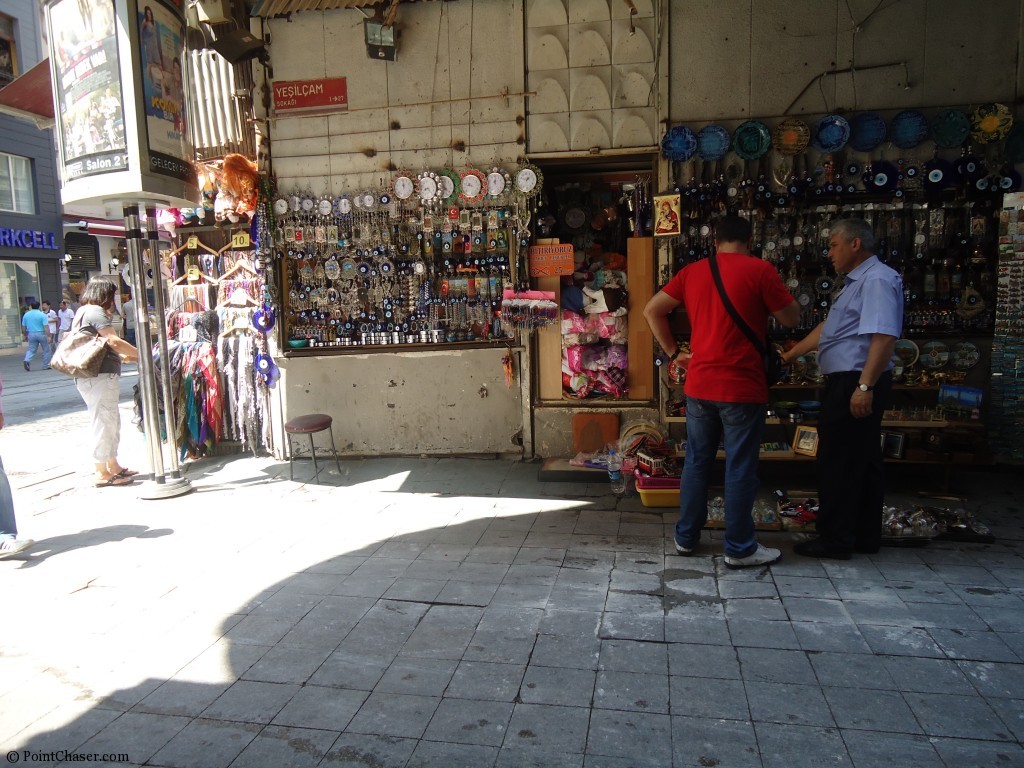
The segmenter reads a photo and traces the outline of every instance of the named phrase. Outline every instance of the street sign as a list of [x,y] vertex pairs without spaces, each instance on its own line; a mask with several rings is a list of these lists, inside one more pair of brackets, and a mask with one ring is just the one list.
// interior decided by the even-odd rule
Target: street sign
[[321,79],[290,81],[278,81],[273,83],[273,107],[276,115],[294,114],[314,111],[319,112],[335,112],[348,110],[347,90],[347,78],[323,78]]

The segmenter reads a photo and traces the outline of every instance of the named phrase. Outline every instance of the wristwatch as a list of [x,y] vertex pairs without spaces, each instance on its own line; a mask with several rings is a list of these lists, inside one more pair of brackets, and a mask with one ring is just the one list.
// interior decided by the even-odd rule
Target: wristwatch
[[863,392],[873,391],[875,387],[874,385],[869,385],[862,383],[858,383],[858,389]]

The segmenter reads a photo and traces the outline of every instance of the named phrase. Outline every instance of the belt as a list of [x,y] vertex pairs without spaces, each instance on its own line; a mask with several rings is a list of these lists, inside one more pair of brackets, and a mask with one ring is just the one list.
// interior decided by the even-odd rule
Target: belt
[[830,381],[839,380],[855,376],[859,377],[863,371],[857,370],[845,371],[832,373],[823,375],[826,381]]

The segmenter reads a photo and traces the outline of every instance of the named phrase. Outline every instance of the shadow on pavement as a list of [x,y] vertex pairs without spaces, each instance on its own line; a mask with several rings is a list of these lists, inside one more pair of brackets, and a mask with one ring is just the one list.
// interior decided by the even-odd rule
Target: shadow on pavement
[[34,567],[54,556],[83,548],[121,541],[132,538],[140,539],[157,538],[173,534],[173,529],[153,529],[140,525],[118,525],[84,530],[70,534],[49,537],[36,541],[31,548],[18,556],[21,561],[20,569]]

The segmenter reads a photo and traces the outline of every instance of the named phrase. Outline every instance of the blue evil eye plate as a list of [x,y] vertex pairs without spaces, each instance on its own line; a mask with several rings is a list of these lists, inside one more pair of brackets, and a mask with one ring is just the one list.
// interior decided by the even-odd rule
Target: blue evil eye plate
[[845,147],[850,137],[850,125],[846,119],[839,115],[832,114],[822,117],[817,123],[813,145],[818,151],[828,153],[837,152]]
[[903,149],[911,149],[916,147],[928,136],[929,128],[927,120],[923,114],[916,110],[903,110],[895,115],[890,124],[890,137],[893,144],[897,147]]
[[668,160],[674,162],[681,162],[689,160],[697,151],[697,137],[691,129],[681,125],[677,125],[670,128],[663,137],[661,143],[662,154]]
[[724,127],[714,124],[703,127],[697,134],[697,153],[702,160],[709,161],[716,161],[722,159],[730,149],[730,135]]

